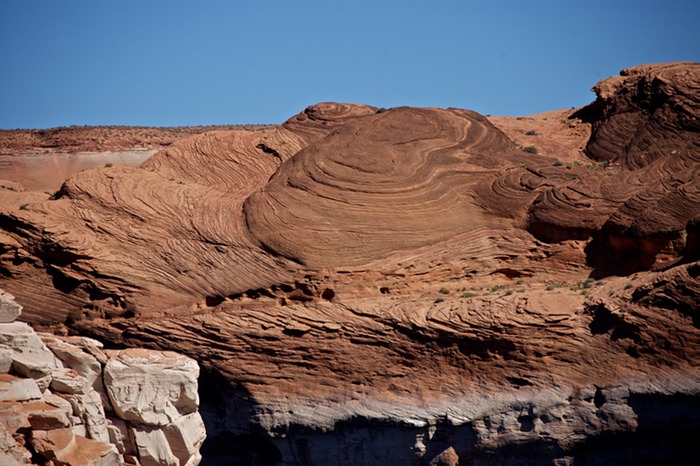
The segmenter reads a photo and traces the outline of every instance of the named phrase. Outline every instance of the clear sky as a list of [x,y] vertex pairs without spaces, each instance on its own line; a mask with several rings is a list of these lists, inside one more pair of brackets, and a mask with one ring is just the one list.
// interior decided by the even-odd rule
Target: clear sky
[[252,1],[216,0],[0,0],[0,128],[41,128],[72,125],[149,125],[156,126],[260,123],[279,123],[318,101],[365,103],[385,108],[399,105],[459,107],[495,115],[520,115],[584,105],[595,98],[589,89],[599,80],[631,65],[675,61],[700,61],[700,0],[484,0],[474,1],[256,0]]

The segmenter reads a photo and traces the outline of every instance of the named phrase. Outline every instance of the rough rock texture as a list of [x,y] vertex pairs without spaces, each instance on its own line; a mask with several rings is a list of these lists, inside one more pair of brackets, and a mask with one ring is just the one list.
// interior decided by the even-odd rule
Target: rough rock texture
[[195,412],[199,404],[197,389],[197,379],[199,375],[199,367],[195,361],[187,357],[172,352],[158,352],[136,349],[121,350],[108,361],[104,369],[104,380],[113,408],[120,418],[149,425],[162,426],[168,425],[184,415]]
[[[26,320],[60,332],[82,332],[120,345],[177,351],[198,359],[202,368],[201,411],[210,439],[202,446],[203,460],[212,464],[574,464],[700,463],[693,440],[700,428],[700,331],[697,311],[699,256],[698,65],[688,63],[637,67],[597,86],[598,100],[586,108],[518,118],[486,118],[467,110],[394,108],[328,103],[311,106],[279,127],[256,132],[234,131],[202,134],[173,144],[136,168],[99,169],[75,174],[51,198],[19,189],[0,193],[0,283],[24,304]],[[117,424],[105,434],[146,461],[170,463],[200,443],[196,419],[185,422],[187,402],[163,404],[163,420],[176,411],[185,424],[176,432],[145,427],[128,442]]]
[[0,290],[0,323],[9,323],[14,321],[21,313],[22,307],[16,303],[13,296]]
[[[8,354],[12,362],[0,376],[0,464],[48,464],[71,466],[111,466],[125,464],[195,466],[202,460],[199,450],[205,438],[205,429],[198,410],[197,379],[199,368],[194,360],[174,353],[136,349],[102,351],[102,345],[94,340],[78,337],[59,337],[48,334],[38,335],[29,325],[19,322],[0,323],[0,349]],[[47,354],[57,366],[44,375]],[[168,454],[154,457],[150,452],[154,447]],[[158,437],[157,447],[153,443],[153,436]],[[40,388],[39,380],[46,383]]]
[[77,435],[69,428],[46,431],[42,430],[34,430],[32,434],[31,443],[37,453],[59,465],[74,465],[109,466],[121,463],[116,449],[111,445]]
[[415,249],[483,228],[502,226],[493,219],[485,219],[486,213],[477,204],[472,191],[484,159],[513,151],[513,145],[504,134],[498,131],[481,115],[462,110],[397,108],[393,110],[351,119],[319,141],[303,149],[280,167],[264,188],[249,197],[244,206],[246,223],[251,234],[268,250],[301,263],[313,269],[333,268],[362,265],[397,251]]
[[612,165],[617,172],[606,179],[586,177],[562,187],[553,187],[542,193],[529,209],[530,231],[546,239],[554,234],[557,240],[593,235],[588,259],[597,267],[599,276],[609,273],[629,273],[667,265],[679,257],[686,246],[687,226],[700,215],[700,121],[700,64],[677,63],[664,65],[648,65],[622,70],[621,76],[605,79],[592,89],[599,95],[597,101],[575,113],[592,124],[591,137],[586,147],[586,153],[592,160]]

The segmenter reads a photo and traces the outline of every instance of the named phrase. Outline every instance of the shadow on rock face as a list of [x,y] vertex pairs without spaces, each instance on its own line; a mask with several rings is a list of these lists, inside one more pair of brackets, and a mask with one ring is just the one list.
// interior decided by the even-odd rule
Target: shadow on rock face
[[571,453],[577,465],[657,465],[668,464],[690,466],[700,464],[700,452],[697,448],[697,435],[700,430],[700,401],[695,397],[688,395],[679,395],[665,396],[657,394],[632,394],[627,402],[636,415],[638,425],[635,431],[623,432],[605,432],[589,438],[575,447]]
[[201,449],[202,459],[201,466],[257,465],[266,465],[279,464],[283,459],[282,454],[269,437],[261,428],[253,424],[256,410],[256,404],[249,392],[242,386],[231,387],[221,375],[202,369],[200,377],[200,409],[207,431],[207,438]]

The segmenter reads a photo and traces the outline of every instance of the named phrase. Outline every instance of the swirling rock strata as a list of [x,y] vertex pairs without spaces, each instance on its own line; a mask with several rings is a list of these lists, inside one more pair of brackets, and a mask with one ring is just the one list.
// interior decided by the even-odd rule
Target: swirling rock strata
[[[29,307],[23,317],[60,333],[76,332],[120,345],[179,351],[200,361],[206,383],[200,385],[203,417],[211,434],[203,456],[225,464],[518,464],[525,456],[534,462],[616,464],[643,460],[679,464],[700,458],[684,432],[697,432],[700,346],[697,323],[698,211],[695,90],[696,64],[646,66],[600,86],[601,99],[584,111],[559,111],[531,117],[487,119],[467,110],[398,108],[385,110],[363,105],[323,103],[309,107],[275,129],[207,133],[174,144],[135,168],[107,167],[74,175],[51,197],[8,183],[0,193],[0,282]],[[86,381],[77,383],[37,351],[16,365],[39,386],[55,386],[78,393],[98,389],[94,362],[53,343],[51,352],[74,358],[73,366]],[[139,433],[141,457],[156,457],[166,432],[151,425]],[[194,396],[180,389],[181,397],[141,420],[158,423],[191,405]],[[524,151],[529,137],[543,145],[540,154]],[[173,455],[191,450],[170,436]],[[650,449],[651,439],[660,439],[665,448]],[[185,413],[175,423],[195,424]],[[640,152],[653,138],[653,151]]]
[[512,143],[482,117],[470,112],[455,110],[397,108],[350,121],[321,140],[299,152],[279,169],[263,189],[249,197],[244,206],[249,231],[267,249],[316,269],[361,265],[400,249],[411,249],[444,240],[466,231],[486,226],[483,212],[471,202],[469,186],[480,168],[478,158],[513,150]]
[[700,123],[697,116],[700,111],[700,63],[675,63],[659,65],[643,65],[622,70],[619,76],[606,79],[594,86],[598,99],[588,107],[581,110],[581,114],[592,121],[592,132],[586,151],[595,160],[619,163],[628,168],[641,168],[660,158],[667,158],[671,155],[678,159],[690,158],[698,163],[700,150]]
[[[697,120],[700,113],[700,65],[687,63],[662,65],[648,65],[622,70],[621,76],[605,79],[592,89],[599,95],[595,102],[575,114],[592,122],[592,133],[586,149],[587,156],[603,164],[588,164],[589,170],[579,174],[563,186],[551,186],[529,206],[529,230],[545,240],[592,236],[596,239],[590,250],[591,261],[599,265],[600,273],[625,273],[667,263],[681,256],[686,245],[685,232],[687,225],[697,217],[700,210],[700,131]],[[576,226],[585,228],[581,235]]]

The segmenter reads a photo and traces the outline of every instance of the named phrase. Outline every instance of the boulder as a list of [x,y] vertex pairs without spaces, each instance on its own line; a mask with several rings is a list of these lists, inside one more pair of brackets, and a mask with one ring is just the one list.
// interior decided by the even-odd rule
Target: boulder
[[62,408],[54,406],[43,401],[35,401],[21,404],[21,411],[25,414],[32,429],[37,430],[49,430],[70,427],[71,423],[69,416],[70,414],[65,412]]
[[54,394],[50,392],[45,392],[41,400],[48,404],[62,409],[67,415],[72,416],[73,414],[73,408],[70,402],[61,396]]
[[100,378],[102,370],[101,365],[95,356],[85,351],[79,346],[72,344],[52,335],[44,334],[39,334],[44,343],[53,353],[60,360],[69,368],[75,370],[78,374],[86,379],[91,386]]
[[8,350],[12,353],[12,370],[23,377],[35,379],[39,387],[43,391],[49,386],[51,379],[51,374],[54,369],[64,367],[61,362],[46,346],[28,324],[21,322],[13,322],[11,323],[0,323],[0,348]]
[[11,323],[0,323],[0,347],[8,348],[16,352],[42,352],[49,351],[45,344],[41,340],[31,326],[23,322],[13,322]]
[[141,426],[131,431],[136,445],[139,460],[142,466],[180,466],[180,462],[171,449],[170,445],[163,430],[152,426]]
[[26,416],[22,409],[22,402],[6,401],[0,401],[0,418],[3,422],[0,422],[0,428],[4,429],[14,435],[18,430],[23,429],[30,428],[30,425]]
[[52,380],[50,385],[50,389],[55,392],[70,394],[86,394],[91,390],[89,382],[86,378],[82,376],[76,371],[72,369],[67,369],[55,369],[52,373]]
[[165,435],[167,441],[173,454],[179,459],[181,466],[194,464],[198,464],[200,459],[199,450],[206,437],[206,433],[204,423],[198,411],[180,418],[163,428]]
[[55,369],[53,358],[47,356],[47,354],[42,352],[28,352],[26,353],[14,353],[12,357],[13,359],[12,370],[17,374],[23,377],[34,379],[41,390],[43,391],[50,386],[52,374]]
[[108,424],[107,428],[111,444],[115,445],[120,454],[135,455],[136,453],[136,448],[129,433],[129,428],[126,422],[120,419],[108,419]]
[[24,401],[42,398],[42,394],[36,382],[32,379],[23,379],[7,374],[0,374],[0,401]]
[[9,372],[12,365],[12,356],[13,352],[6,348],[0,348],[0,374],[5,374]]
[[125,420],[144,424],[161,426],[169,424],[182,416],[196,411],[199,403],[197,388],[197,378],[199,374],[199,367],[193,359],[172,352],[150,351],[135,349],[129,349],[112,353],[104,369],[104,380],[107,391],[117,416]]
[[107,422],[105,416],[104,409],[99,395],[96,391],[92,390],[86,394],[66,395],[66,399],[70,402],[73,408],[73,415],[79,418],[85,426],[87,432],[87,436],[91,439],[109,443],[109,434],[107,430]]
[[441,452],[437,455],[429,462],[429,466],[459,466],[459,458],[455,451],[453,447],[448,447],[447,449]]
[[31,464],[31,453],[27,450],[17,440],[13,435],[13,431],[6,426],[5,422],[5,418],[0,416],[3,420],[0,424],[0,464],[4,466],[15,466]]
[[23,307],[15,302],[14,296],[1,290],[0,291],[0,323],[9,323],[14,322],[16,318],[20,316]]
[[[0,465],[14,466],[38,461],[55,466],[108,466],[121,464],[191,466],[198,464],[201,459],[199,450],[205,438],[204,424],[198,412],[197,378],[200,370],[195,360],[174,353],[133,349],[105,353],[100,342],[84,337],[60,337],[49,334],[38,334],[27,324],[20,322],[0,322]],[[1,304],[9,308],[9,295],[0,294]],[[120,417],[107,420],[104,408]]]
[[32,445],[38,453],[50,460],[56,465],[87,466],[112,466],[121,464],[120,458],[114,446],[101,442],[75,435],[70,428],[45,431],[37,430],[33,432],[31,440]]
[[131,425],[131,436],[134,440],[141,464],[145,466],[167,465],[192,466],[199,464],[201,457],[199,450],[206,437],[204,424],[199,413],[195,412],[181,417],[172,423],[161,428],[151,426]]

